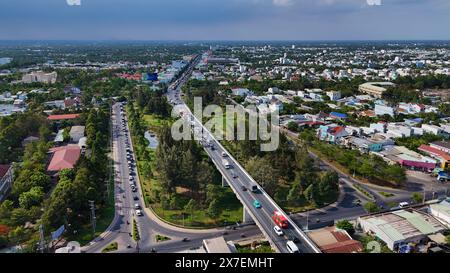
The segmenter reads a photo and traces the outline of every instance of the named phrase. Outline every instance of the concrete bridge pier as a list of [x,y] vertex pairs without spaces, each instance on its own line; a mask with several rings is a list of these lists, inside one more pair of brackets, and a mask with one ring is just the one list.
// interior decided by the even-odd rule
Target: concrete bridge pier
[[222,175],[222,187],[229,187],[229,185],[225,177]]
[[245,223],[254,223],[254,221],[249,212],[248,212],[246,207],[244,205],[243,212],[243,218],[242,222]]

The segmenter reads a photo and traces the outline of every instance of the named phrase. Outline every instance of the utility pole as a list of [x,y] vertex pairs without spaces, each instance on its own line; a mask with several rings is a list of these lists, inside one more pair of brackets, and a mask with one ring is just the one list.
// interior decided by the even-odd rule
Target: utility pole
[[91,222],[93,229],[93,234],[95,237],[96,225],[96,221],[95,210],[95,206],[94,201],[91,201],[90,199],[89,203],[91,211]]
[[310,230],[309,229],[309,210],[307,210],[306,221],[306,231]]
[[43,225],[41,224],[39,228],[40,241],[39,246],[41,254],[42,253],[44,253],[45,245],[45,241]]

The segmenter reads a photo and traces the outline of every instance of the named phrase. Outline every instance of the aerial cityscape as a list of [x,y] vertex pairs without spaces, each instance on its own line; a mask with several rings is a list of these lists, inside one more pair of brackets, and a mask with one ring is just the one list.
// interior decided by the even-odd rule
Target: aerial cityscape
[[[154,254],[175,253],[181,257],[173,267],[209,268],[216,264],[208,260],[186,261],[183,255],[217,253],[262,254],[258,260],[239,261],[241,267],[267,267],[275,253],[325,254],[338,253],[450,253],[450,62],[449,1],[375,1],[355,0],[337,1],[275,0],[222,2],[197,0],[169,3],[155,2],[151,6],[163,13],[177,4],[187,9],[171,19],[151,13],[152,19],[146,19],[140,9],[149,3],[134,0],[136,7],[124,6],[123,17],[133,17],[128,24],[109,23],[119,10],[87,1],[61,0],[59,4],[43,1],[52,13],[37,27],[33,1],[21,1],[0,4],[0,178],[0,253],[104,253]],[[373,16],[389,9],[396,10],[400,4],[431,19],[420,27],[414,22],[403,31],[396,32],[395,22],[403,26],[404,14],[395,19],[388,16],[378,27],[393,26],[386,33],[373,31]],[[303,5],[304,10],[290,21],[284,19],[271,26],[274,19],[289,16]],[[332,12],[330,22],[301,23]],[[241,5],[252,8],[245,20],[236,9]],[[353,14],[359,26],[351,25],[343,16]],[[210,9],[211,13],[200,19],[195,16]],[[18,2],[29,3],[30,7],[20,10]],[[30,17],[22,23],[17,20],[26,15]],[[111,6],[126,4],[113,0]],[[264,19],[266,27],[255,26]]]

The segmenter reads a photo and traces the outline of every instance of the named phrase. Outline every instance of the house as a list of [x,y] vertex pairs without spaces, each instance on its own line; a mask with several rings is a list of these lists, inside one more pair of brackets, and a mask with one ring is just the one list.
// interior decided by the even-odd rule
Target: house
[[361,253],[364,249],[361,243],[355,240],[344,230],[337,229],[336,227],[327,227],[325,228],[308,232],[308,235],[312,240],[320,249],[324,253]]
[[318,132],[318,136],[320,140],[329,142],[330,143],[337,143],[341,140],[340,139],[349,135],[350,134],[346,131],[344,126],[332,125],[323,125],[319,127]]
[[422,124],[422,128],[424,132],[436,135],[440,135],[442,133],[442,129],[439,127],[435,125],[426,124]]
[[278,87],[271,87],[268,89],[268,93],[273,94],[279,93],[280,91]]
[[73,169],[75,165],[80,157],[81,151],[80,147],[77,145],[73,145],[69,146],[58,147],[50,149],[50,153],[54,153],[48,166],[46,171],[54,173],[58,172],[64,169]]
[[60,144],[64,142],[64,129],[59,129],[61,130],[58,130],[56,137],[55,135],[54,141],[56,144]]
[[450,143],[446,141],[437,141],[430,143],[430,146],[434,148],[438,149],[445,152],[449,154],[450,152]]
[[400,210],[396,211],[360,217],[358,219],[358,224],[362,227],[363,231],[380,239],[386,243],[387,247],[393,251],[398,251],[402,246],[410,243],[421,244],[427,243],[429,239],[429,235],[437,234],[445,230],[447,228],[433,217],[430,215],[414,210]]
[[345,114],[337,112],[331,112],[329,115],[330,118],[332,119],[336,119],[343,120],[349,117]]
[[420,154],[410,150],[405,147],[401,146],[391,146],[386,148],[382,151],[374,153],[382,158],[386,161],[391,164],[398,164],[402,166],[406,167],[410,169],[426,171],[431,171],[436,168],[437,161],[429,157],[424,156]]
[[421,104],[407,103],[399,103],[398,106],[398,110],[400,113],[409,114],[418,114],[424,111],[425,109],[425,105]]
[[26,138],[22,141],[22,146],[24,147],[28,144],[32,142],[39,141],[39,137],[35,136],[30,136]]
[[444,169],[448,167],[450,167],[450,155],[447,153],[443,151],[428,145],[422,144],[418,149],[418,150],[435,158],[441,163],[441,168]]
[[383,144],[372,141],[369,139],[360,138],[352,136],[347,136],[349,137],[344,137],[342,143],[347,147],[357,149],[362,153],[377,152],[381,151],[383,148]]
[[330,92],[326,92],[326,94],[330,99],[332,101],[336,101],[340,99],[341,99],[341,92],[339,91],[328,91]]
[[398,123],[390,123],[388,124],[387,125],[386,132],[393,136],[394,137],[400,137],[398,138],[405,137],[410,137],[413,133],[413,131],[411,127]]
[[379,104],[375,104],[375,108],[374,109],[375,115],[379,116],[388,115],[392,117],[394,117],[396,113],[394,108],[389,106]]
[[49,115],[47,119],[51,121],[71,120],[78,118],[81,115],[79,114],[63,114],[59,115]]
[[12,164],[5,164],[1,165],[0,163],[0,201],[3,201],[7,195],[9,191],[12,186],[14,179],[14,168]]
[[67,94],[76,96],[81,95],[82,91],[79,88],[71,86],[66,86],[64,89],[64,93]]
[[246,96],[251,93],[249,89],[245,88],[235,88],[231,89],[233,95],[236,96]]
[[204,239],[202,245],[206,252],[207,253],[230,253],[237,252],[237,251],[234,245],[230,242],[225,241],[224,237],[220,237],[208,239]]
[[70,137],[72,142],[74,142],[78,143],[80,139],[84,137],[85,127],[86,126],[72,126],[70,132],[69,131]]
[[429,209],[430,209],[431,216],[432,215],[443,224],[448,228],[450,228],[450,199],[446,199],[436,204],[431,204]]

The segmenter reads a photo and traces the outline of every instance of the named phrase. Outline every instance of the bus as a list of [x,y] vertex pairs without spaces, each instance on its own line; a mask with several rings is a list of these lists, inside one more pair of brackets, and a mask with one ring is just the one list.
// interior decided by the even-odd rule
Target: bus
[[272,217],[275,223],[281,228],[287,228],[288,226],[288,222],[286,218],[278,211],[274,211],[274,213]]

